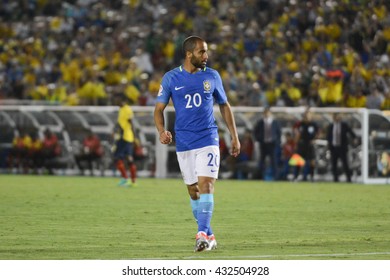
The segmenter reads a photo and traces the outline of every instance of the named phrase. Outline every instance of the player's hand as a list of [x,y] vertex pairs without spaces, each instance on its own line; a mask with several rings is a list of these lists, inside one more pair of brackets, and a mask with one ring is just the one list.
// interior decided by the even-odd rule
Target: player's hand
[[172,135],[170,131],[164,130],[166,131],[164,131],[160,133],[160,137],[159,138],[161,143],[164,144],[171,144],[172,142]]
[[240,141],[237,139],[233,139],[231,143],[231,149],[230,153],[232,156],[236,157],[240,154],[241,144],[240,146]]

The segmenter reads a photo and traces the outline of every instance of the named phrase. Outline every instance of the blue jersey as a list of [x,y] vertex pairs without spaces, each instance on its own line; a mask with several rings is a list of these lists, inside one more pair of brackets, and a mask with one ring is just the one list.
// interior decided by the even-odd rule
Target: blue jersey
[[157,98],[157,102],[168,104],[170,97],[172,99],[176,114],[175,129],[176,150],[180,152],[199,148],[212,145],[219,145],[218,130],[213,112],[214,100],[218,104],[223,104],[227,103],[227,99],[226,94],[223,88],[221,77],[216,70],[206,67],[202,70],[192,74],[188,72],[181,66],[166,73],[163,78]]

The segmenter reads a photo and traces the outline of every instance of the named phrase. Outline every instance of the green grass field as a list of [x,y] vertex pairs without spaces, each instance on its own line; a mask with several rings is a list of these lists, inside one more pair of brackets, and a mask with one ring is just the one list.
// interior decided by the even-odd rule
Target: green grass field
[[316,183],[303,183],[219,180],[216,185],[215,208],[212,224],[219,246],[216,251],[197,253],[193,252],[196,225],[193,219],[186,189],[180,179],[139,179],[139,187],[127,189],[115,186],[119,178],[0,175],[0,260],[101,259],[105,260],[136,259],[270,259],[276,260],[297,259],[303,260],[316,259],[385,259],[390,260],[390,185],[375,185]]

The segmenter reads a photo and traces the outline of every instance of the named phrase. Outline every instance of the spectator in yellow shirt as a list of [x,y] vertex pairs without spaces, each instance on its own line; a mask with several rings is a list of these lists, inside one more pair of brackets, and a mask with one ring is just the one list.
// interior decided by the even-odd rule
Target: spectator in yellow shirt
[[136,105],[138,104],[138,100],[141,94],[139,90],[134,84],[130,83],[126,83],[124,92],[126,96],[130,101],[130,103]]
[[[297,106],[302,96],[301,90],[297,87],[294,84],[289,76],[285,76],[284,82],[282,86],[282,89],[286,92],[288,97],[288,98],[294,103],[290,105],[296,106]],[[287,106],[291,104],[286,104],[286,106]]]
[[79,94],[80,99],[84,100],[85,105],[100,105],[104,103],[107,98],[107,94],[105,90],[105,86],[103,82],[99,81],[98,77],[95,75],[93,75],[92,79],[88,80],[87,81],[78,91],[78,96]]
[[45,80],[41,80],[38,85],[37,84],[29,94],[33,100],[47,100],[47,99],[49,96],[49,89],[47,84]]
[[326,100],[325,102],[327,106],[335,106],[340,105],[343,96],[342,91],[343,93],[343,75],[341,71],[339,70],[335,70],[337,71],[328,71],[327,75],[328,77],[327,84],[327,91]]
[[109,66],[108,70],[106,72],[104,79],[106,84],[109,85],[119,85],[121,81],[122,77],[121,73],[120,72],[117,67],[111,63]]
[[362,108],[366,107],[366,97],[361,89],[358,89],[356,93],[356,95],[349,95],[346,102],[347,107],[356,108]]

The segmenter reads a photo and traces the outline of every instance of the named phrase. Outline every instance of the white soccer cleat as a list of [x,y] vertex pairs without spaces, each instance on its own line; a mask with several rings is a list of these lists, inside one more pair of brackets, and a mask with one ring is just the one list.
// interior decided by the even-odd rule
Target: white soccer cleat
[[217,249],[217,242],[213,233],[212,235],[208,236],[209,245],[207,249],[205,250],[208,251],[209,251]]
[[196,242],[194,250],[194,252],[200,252],[208,249],[209,247],[209,243],[208,238],[205,232],[198,232],[196,236]]

